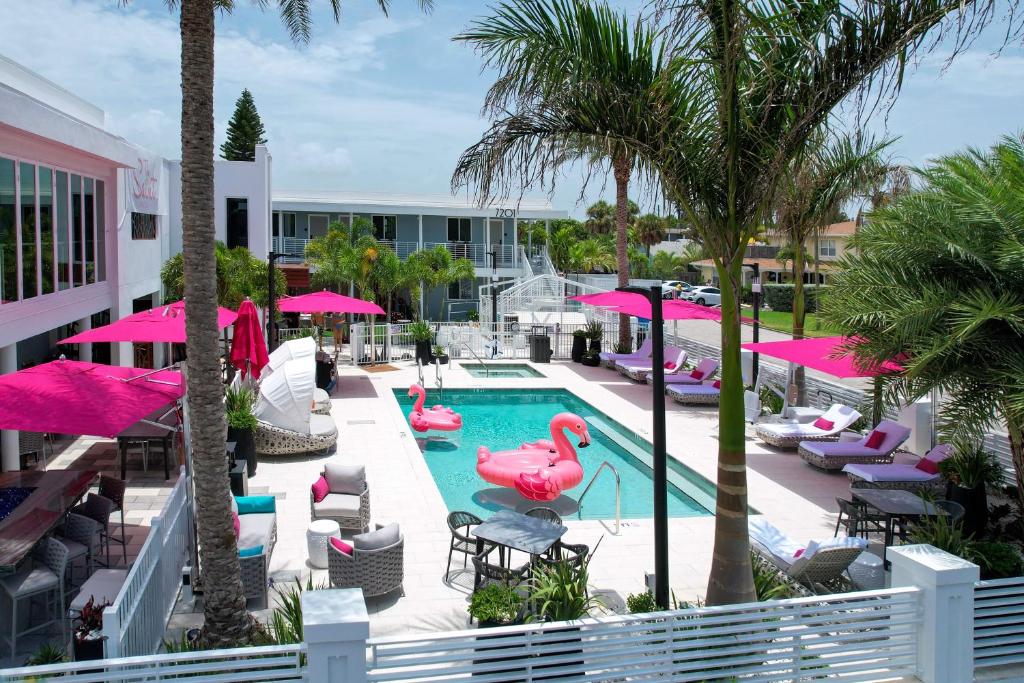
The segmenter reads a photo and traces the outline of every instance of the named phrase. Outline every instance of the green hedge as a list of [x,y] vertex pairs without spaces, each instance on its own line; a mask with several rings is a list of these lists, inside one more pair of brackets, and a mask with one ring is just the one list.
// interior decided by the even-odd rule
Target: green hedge
[[[764,284],[763,289],[764,298],[766,305],[774,311],[787,312],[792,312],[793,306],[794,284]],[[813,313],[817,311],[817,297],[819,290],[823,292],[827,290],[827,285],[817,286],[810,284],[804,284],[805,307],[807,313]]]

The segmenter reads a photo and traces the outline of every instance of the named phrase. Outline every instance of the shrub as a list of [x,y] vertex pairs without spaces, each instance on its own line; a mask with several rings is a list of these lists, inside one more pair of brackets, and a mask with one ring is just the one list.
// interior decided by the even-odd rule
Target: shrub
[[225,407],[227,422],[230,427],[243,430],[248,429],[252,430],[256,428],[258,423],[253,411],[256,403],[255,393],[247,386],[243,385],[238,388],[229,386],[226,391],[225,400]]
[[983,448],[969,443],[957,443],[955,449],[955,454],[939,463],[939,468],[944,478],[954,484],[965,488],[972,489],[982,484],[991,487],[1001,486],[1005,478],[1002,467],[994,456],[985,452]]
[[998,541],[982,541],[974,544],[971,557],[966,558],[978,564],[981,568],[982,579],[993,579],[1015,577],[1021,575],[1022,568],[1024,561],[1018,548],[1014,544]]
[[777,570],[760,556],[752,552],[751,557],[755,590],[759,602],[789,598],[793,596],[796,592],[790,582],[783,577]]
[[[762,288],[765,303],[774,311],[785,312],[793,312],[794,284],[765,284]],[[827,286],[818,286],[807,283],[804,287],[805,309],[807,313],[813,313],[817,311],[818,297],[819,293],[827,292]]]
[[425,321],[420,320],[409,325],[407,329],[413,340],[419,342],[432,340],[433,334],[429,324]]
[[633,614],[640,614],[659,611],[653,594],[649,590],[642,593],[632,594],[627,595],[626,605],[629,612]]
[[473,592],[468,610],[471,617],[482,623],[493,623],[506,624],[514,622],[519,619],[522,608],[523,598],[512,588],[503,584],[493,583]]

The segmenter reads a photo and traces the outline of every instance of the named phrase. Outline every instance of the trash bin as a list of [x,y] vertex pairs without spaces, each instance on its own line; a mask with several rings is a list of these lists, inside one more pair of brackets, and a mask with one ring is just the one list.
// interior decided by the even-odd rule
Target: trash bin
[[552,355],[551,344],[551,339],[546,327],[540,326],[532,327],[532,332],[528,336],[528,341],[530,352],[530,358],[531,362],[542,363],[549,363]]

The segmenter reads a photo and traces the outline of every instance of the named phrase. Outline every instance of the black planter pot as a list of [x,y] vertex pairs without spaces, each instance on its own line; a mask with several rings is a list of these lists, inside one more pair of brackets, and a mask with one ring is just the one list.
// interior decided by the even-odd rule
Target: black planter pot
[[430,364],[432,355],[431,348],[431,344],[429,340],[415,341],[415,360],[426,365]]
[[965,532],[971,534],[978,538],[983,534],[987,526],[988,516],[987,493],[983,483],[973,488],[967,488],[955,485],[949,484],[947,488],[947,499],[958,503],[965,508],[965,514],[962,523]]
[[440,356],[433,356],[433,360],[437,361],[439,364],[444,365],[449,363],[449,355],[442,355]]
[[103,659],[104,655],[104,640],[101,638],[85,640],[80,640],[73,638],[73,655],[75,661],[90,661]]
[[249,429],[241,429],[229,426],[228,431],[227,440],[236,442],[235,453],[235,461],[244,460],[247,464],[247,476],[251,477],[255,474],[257,467],[257,459],[256,455],[253,430]]
[[599,353],[602,351],[602,345],[600,340],[596,340],[592,339],[589,343],[589,351],[595,351]]
[[[522,672],[523,668],[520,654],[515,654],[505,657],[491,655],[490,653],[505,650],[517,650],[519,646],[511,645],[486,647],[484,644],[475,648],[475,652],[482,654],[488,652],[488,657],[473,660],[474,666],[491,666],[499,662],[511,662],[512,666],[508,669],[491,669],[473,674],[478,677],[488,677],[496,675],[508,674],[511,678],[499,681],[499,683],[520,683],[522,679]],[[481,621],[478,626],[480,630],[513,625],[522,623],[522,621],[510,622],[501,622]],[[482,636],[477,636],[477,640],[483,642],[497,638],[502,636]]]
[[584,354],[587,349],[587,338],[575,335],[574,334],[571,350],[571,358],[573,362],[580,363]]
[[596,367],[600,365],[600,358],[596,356],[583,356],[580,362],[585,366],[592,367]]

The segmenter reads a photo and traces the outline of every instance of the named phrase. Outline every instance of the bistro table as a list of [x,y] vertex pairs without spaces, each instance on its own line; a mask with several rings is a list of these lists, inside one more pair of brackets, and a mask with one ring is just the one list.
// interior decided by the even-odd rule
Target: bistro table
[[917,518],[929,516],[948,516],[947,512],[908,490],[896,489],[877,489],[855,488],[851,490],[854,498],[863,502],[880,512],[887,518],[885,532],[885,548],[893,544],[893,529],[895,520],[905,518]]
[[541,555],[557,543],[566,532],[567,527],[541,519],[528,516],[505,508],[474,528],[471,533],[477,538],[476,551],[478,555],[483,552],[485,543],[489,542],[497,545],[504,565],[504,547],[521,551],[533,556]]
[[165,406],[117,434],[118,454],[120,459],[121,479],[126,479],[128,452],[129,444],[140,443],[145,447],[148,443],[154,441],[160,441],[162,446],[165,480],[170,479],[170,459],[172,441],[177,429],[176,424],[172,424],[170,420],[176,420],[173,408]]
[[98,472],[91,470],[60,470],[34,471],[3,472],[0,476],[0,490],[32,489],[28,496],[0,521],[0,575],[13,573],[34,547],[65,515],[79,501],[98,478]]

